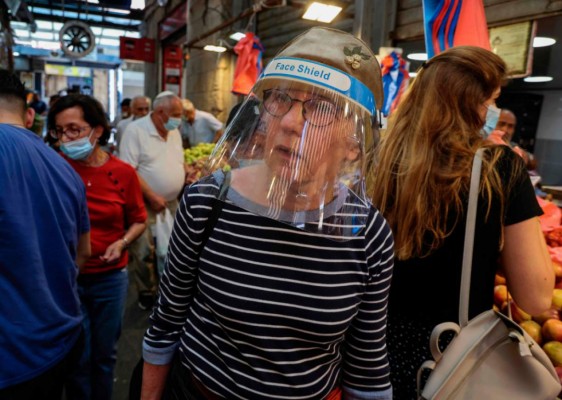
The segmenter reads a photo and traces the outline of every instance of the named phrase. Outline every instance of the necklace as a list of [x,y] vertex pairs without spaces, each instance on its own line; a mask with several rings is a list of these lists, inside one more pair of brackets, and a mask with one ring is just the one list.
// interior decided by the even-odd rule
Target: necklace
[[98,167],[103,165],[107,162],[109,158],[109,154],[104,151],[99,149],[95,149],[91,159],[87,161],[83,164],[89,167]]

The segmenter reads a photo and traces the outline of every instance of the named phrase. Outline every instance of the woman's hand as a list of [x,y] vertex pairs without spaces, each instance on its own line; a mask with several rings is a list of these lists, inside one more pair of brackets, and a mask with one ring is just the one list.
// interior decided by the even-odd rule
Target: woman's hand
[[118,239],[120,240],[116,241],[109,246],[108,246],[104,255],[100,256],[101,260],[108,264],[117,262],[121,257],[122,253],[126,246],[126,243],[122,239]]

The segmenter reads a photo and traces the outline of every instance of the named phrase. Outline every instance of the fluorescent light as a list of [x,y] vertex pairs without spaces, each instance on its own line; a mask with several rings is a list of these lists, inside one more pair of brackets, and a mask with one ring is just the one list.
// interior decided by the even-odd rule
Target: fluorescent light
[[222,46],[206,45],[203,49],[207,51],[211,51],[221,53],[226,51],[227,49],[227,48]]
[[411,53],[407,55],[407,58],[411,60],[422,61],[426,61],[427,59],[427,53]]
[[52,31],[47,32],[43,31],[39,31],[37,32],[36,32],[31,35],[33,39],[51,40],[55,40]]
[[99,39],[99,43],[98,44],[106,46],[110,46],[119,47],[120,45],[120,41],[118,40],[103,37]]
[[239,32],[235,32],[228,37],[233,40],[238,41],[245,37],[246,35],[243,33]]
[[533,47],[544,47],[554,45],[556,42],[556,40],[552,38],[544,37],[535,37],[533,41]]
[[18,29],[14,29],[14,31],[16,38],[28,38],[30,35],[29,31],[27,30]]
[[524,81],[529,83],[533,83],[548,82],[553,80],[553,77],[547,76],[530,76],[525,78],[524,77]]
[[16,57],[20,55],[20,53],[16,51],[14,51],[13,54],[14,57]]
[[37,26],[39,29],[43,29],[52,30],[53,28],[52,22],[51,21],[37,20],[36,22]]
[[104,28],[103,31],[103,36],[110,37],[117,37],[124,36],[125,32],[123,30],[119,30],[115,29]]
[[326,23],[330,23],[341,11],[342,7],[328,5],[316,2],[313,2],[302,17],[304,19],[322,22]]
[[130,8],[133,9],[141,9],[141,10],[145,8],[145,0],[132,0]]
[[58,42],[40,41],[33,40],[32,39],[31,44],[33,48],[51,50],[60,50],[60,42],[56,41]]
[[115,8],[106,8],[105,10],[110,12],[122,14],[129,14],[130,12],[130,10],[119,9]]

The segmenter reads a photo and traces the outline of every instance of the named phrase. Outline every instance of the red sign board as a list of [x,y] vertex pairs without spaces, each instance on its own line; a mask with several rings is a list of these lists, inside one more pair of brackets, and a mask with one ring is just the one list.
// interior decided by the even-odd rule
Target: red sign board
[[138,38],[122,37],[120,39],[120,59],[136,60],[154,63],[155,61],[155,40],[147,38]]
[[163,48],[163,90],[168,90],[173,92],[180,96],[181,92],[182,66],[183,64],[183,55],[181,47],[176,45],[171,45]]

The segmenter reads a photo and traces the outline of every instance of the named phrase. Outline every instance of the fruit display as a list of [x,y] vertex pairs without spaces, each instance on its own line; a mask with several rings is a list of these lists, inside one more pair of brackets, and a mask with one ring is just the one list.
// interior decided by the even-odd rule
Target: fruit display
[[538,315],[531,316],[515,304],[508,292],[505,278],[500,274],[496,274],[494,293],[494,309],[498,310],[507,315],[510,310],[512,318],[541,346],[552,362],[562,382],[562,261],[559,256],[562,252],[562,225],[560,209],[556,207],[552,207],[552,203],[541,200],[539,202],[545,214],[539,218],[543,232],[552,261],[553,270],[556,278],[556,283],[552,295],[551,308]]
[[[186,174],[186,184],[190,184],[200,179],[206,164],[215,147],[215,143],[200,143],[200,144],[184,150],[184,162]],[[228,166],[223,164],[222,169],[227,170]]]
[[553,229],[545,234],[545,238],[548,245],[552,247],[562,247],[562,226]]

